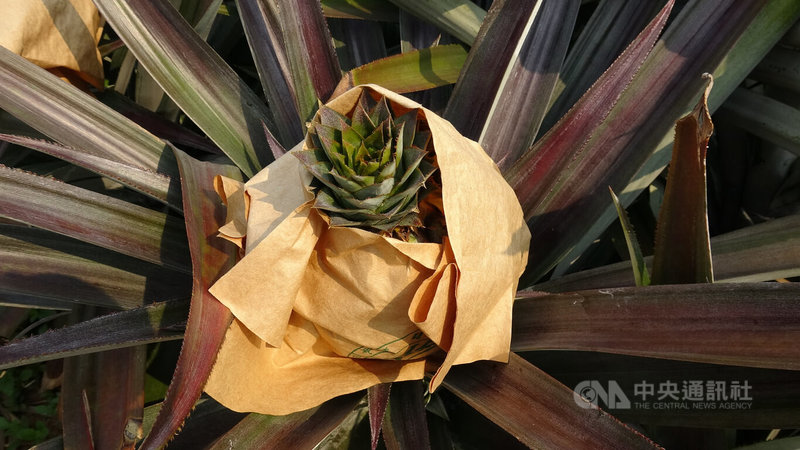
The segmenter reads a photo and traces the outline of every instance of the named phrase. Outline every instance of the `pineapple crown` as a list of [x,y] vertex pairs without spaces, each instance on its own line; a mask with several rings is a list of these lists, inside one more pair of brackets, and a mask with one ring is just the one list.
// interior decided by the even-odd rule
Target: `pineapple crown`
[[333,226],[348,226],[370,228],[388,232],[400,227],[414,227],[422,225],[419,215],[418,201],[425,192],[425,183],[437,168],[430,158],[426,158],[432,136],[424,121],[418,120],[418,108],[395,118],[383,95],[376,101],[364,90],[349,117],[323,105],[308,127],[305,150],[294,153],[319,183],[314,207],[327,212]]

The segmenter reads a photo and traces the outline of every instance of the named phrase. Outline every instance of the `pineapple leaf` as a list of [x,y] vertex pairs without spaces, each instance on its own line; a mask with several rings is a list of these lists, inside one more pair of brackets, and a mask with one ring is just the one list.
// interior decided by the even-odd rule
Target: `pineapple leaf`
[[[800,286],[780,283],[738,283],[734,284],[692,284],[600,289],[547,295],[524,295],[515,302],[512,347],[513,351],[529,351],[543,349],[584,350],[719,364],[792,370],[800,370],[800,348],[795,344],[800,336],[797,323],[800,306],[796,300],[800,294]],[[770,342],[769,346],[752,345],[755,342]]]
[[234,179],[242,179],[239,172],[234,166],[195,160],[179,150],[174,149],[180,167],[187,235],[191,252],[194,283],[190,311],[181,353],[162,408],[150,433],[140,448],[144,449],[161,448],[178,430],[201,394],[212,368],[223,339],[233,317],[230,311],[208,292],[208,288],[235,263],[238,249],[233,244],[216,237],[217,230],[225,219],[224,211],[213,188],[213,180],[216,175],[221,175]]

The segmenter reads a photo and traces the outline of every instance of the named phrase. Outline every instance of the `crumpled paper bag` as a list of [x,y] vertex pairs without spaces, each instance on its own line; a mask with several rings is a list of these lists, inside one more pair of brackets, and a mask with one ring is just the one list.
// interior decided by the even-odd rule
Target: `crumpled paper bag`
[[102,20],[92,0],[2,0],[0,7],[3,18],[0,28],[0,45],[65,79],[77,85],[88,83],[99,89],[103,88],[103,73],[102,62],[97,46],[102,33]]
[[[510,346],[512,305],[518,280],[526,264],[530,235],[515,195],[494,164],[477,143],[461,136],[451,124],[417,103],[375,85],[356,86],[327,105],[346,115],[352,110],[364,88],[374,96],[384,95],[396,111],[417,109],[428,122],[441,178],[441,201],[448,233],[441,243],[408,243],[356,228],[330,227],[326,215],[313,208],[312,177],[290,151],[244,184],[220,178],[215,183],[228,207],[228,221],[220,230],[222,235],[244,247],[245,256],[210,288],[210,292],[231,310],[235,318],[226,335],[205,390],[229,409],[281,415],[313,407],[333,397],[387,382],[420,379],[424,377],[426,355],[445,350],[444,361],[429,383],[433,391],[452,365],[484,360],[507,361]],[[428,195],[435,201],[439,193]]]

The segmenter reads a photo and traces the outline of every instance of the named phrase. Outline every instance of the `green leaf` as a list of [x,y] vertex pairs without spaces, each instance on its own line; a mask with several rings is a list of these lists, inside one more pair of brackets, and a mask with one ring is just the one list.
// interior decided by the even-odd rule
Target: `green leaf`
[[631,264],[633,269],[634,279],[637,286],[646,286],[650,285],[650,278],[649,274],[642,251],[633,228],[629,220],[627,213],[620,203],[618,198],[612,189],[609,187],[610,194],[617,210],[620,222],[629,252]]
[[709,140],[713,131],[713,126],[707,106],[707,98],[714,81],[709,74],[705,74],[708,84],[704,93],[692,112],[678,120],[675,129],[675,140],[665,193],[658,220],[653,263],[653,284],[713,283],[713,274],[706,199],[706,154]]
[[179,339],[183,336],[183,326],[186,320],[188,308],[188,302],[184,300],[159,303],[93,318],[76,324],[17,341],[11,342],[0,347],[0,369],[109,350],[156,342]]
[[564,60],[580,4],[579,0],[562,1],[556,2],[538,2],[534,8],[504,74],[483,128],[479,141],[486,151],[497,163],[501,171],[510,167],[533,143],[545,114],[559,71]]
[[167,176],[148,170],[100,157],[51,142],[44,141],[23,136],[17,136],[0,133],[0,140],[24,146],[72,163],[119,182],[135,190],[170,206],[177,211],[181,209],[179,187],[176,185],[172,186],[171,179]]
[[398,19],[398,8],[385,0],[321,0],[323,12],[326,17],[373,20],[379,21],[396,22]]
[[52,299],[67,307],[77,304],[100,306],[112,309],[125,309],[134,308],[146,303],[187,297],[191,281],[188,276],[111,251],[89,244],[35,228],[6,225],[0,225],[0,259],[3,263],[0,273],[0,289],[4,301],[12,300],[13,296],[27,296],[39,299]]
[[262,102],[221,58],[192,28],[166,0],[139,0],[135,2],[120,0],[98,0],[96,4],[103,15],[110,23],[139,61],[177,104],[223,151],[246,175],[251,176],[272,159],[262,129],[262,122],[268,123],[272,127],[268,112]]
[[222,204],[213,188],[213,178],[218,175],[241,180],[239,171],[231,165],[197,161],[179,150],[174,149],[180,167],[187,235],[191,252],[194,282],[190,312],[180,356],[162,408],[149,435],[141,445],[142,449],[161,448],[176,433],[200,396],[213,366],[220,346],[233,317],[229,310],[208,292],[208,288],[224,273],[232,267],[238,254],[238,247],[217,237],[218,228],[224,223],[225,215]]
[[336,92],[341,93],[355,85],[366,84],[376,84],[398,93],[406,93],[424,90],[455,83],[458,77],[467,55],[466,51],[459,45],[453,44],[411,51],[374,61],[350,71],[337,88]]
[[529,294],[515,302],[512,347],[516,351],[547,349],[596,351],[698,362],[793,370],[800,370],[800,348],[795,344],[800,336],[798,324],[800,285],[775,283],[738,283],[734,284],[706,284],[613,288],[544,295]]
[[170,153],[164,153],[165,143],[123,116],[78,89],[4,48],[0,48],[0,101],[0,107],[36,129],[64,145],[95,156],[153,171],[159,171],[168,175],[177,175],[177,169]]
[[454,366],[442,384],[467,403],[529,447],[534,448],[604,449],[652,449],[658,447],[642,435],[626,426],[601,409],[584,408],[575,401],[575,393],[571,390],[512,352],[508,364],[484,361],[475,362],[466,366]]
[[356,393],[335,398],[324,403],[318,407],[284,416],[272,416],[257,414],[250,414],[230,431],[215,442],[209,448],[215,450],[235,448],[241,449],[288,448],[312,448],[337,426],[352,410],[361,398],[361,394]]
[[430,22],[467,44],[472,45],[475,40],[487,12],[469,0],[430,0],[422,2],[411,0],[390,0],[395,5],[423,20]]
[[18,170],[0,166],[0,215],[109,249],[146,261],[184,272],[188,271],[186,236],[177,218],[51,179],[38,176]]

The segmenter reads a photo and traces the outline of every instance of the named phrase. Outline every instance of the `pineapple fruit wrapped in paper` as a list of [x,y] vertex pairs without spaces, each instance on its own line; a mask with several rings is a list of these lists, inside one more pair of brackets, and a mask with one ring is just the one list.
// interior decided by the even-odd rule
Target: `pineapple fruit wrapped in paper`
[[[530,236],[514,193],[478,144],[460,135],[449,123],[414,102],[377,86],[358,86],[321,107],[310,124],[306,140],[242,186],[223,182],[231,220],[220,232],[229,235],[233,222],[247,224],[236,239],[245,236],[245,257],[211,287],[211,293],[230,309],[235,317],[205,390],[231,409],[281,415],[312,407],[330,398],[385,382],[424,378],[426,355],[445,352],[444,361],[430,382],[434,390],[451,366],[481,359],[507,361],[510,343],[511,311],[518,278],[525,266]],[[242,195],[250,201],[247,211],[230,206],[247,203],[230,199]]]

